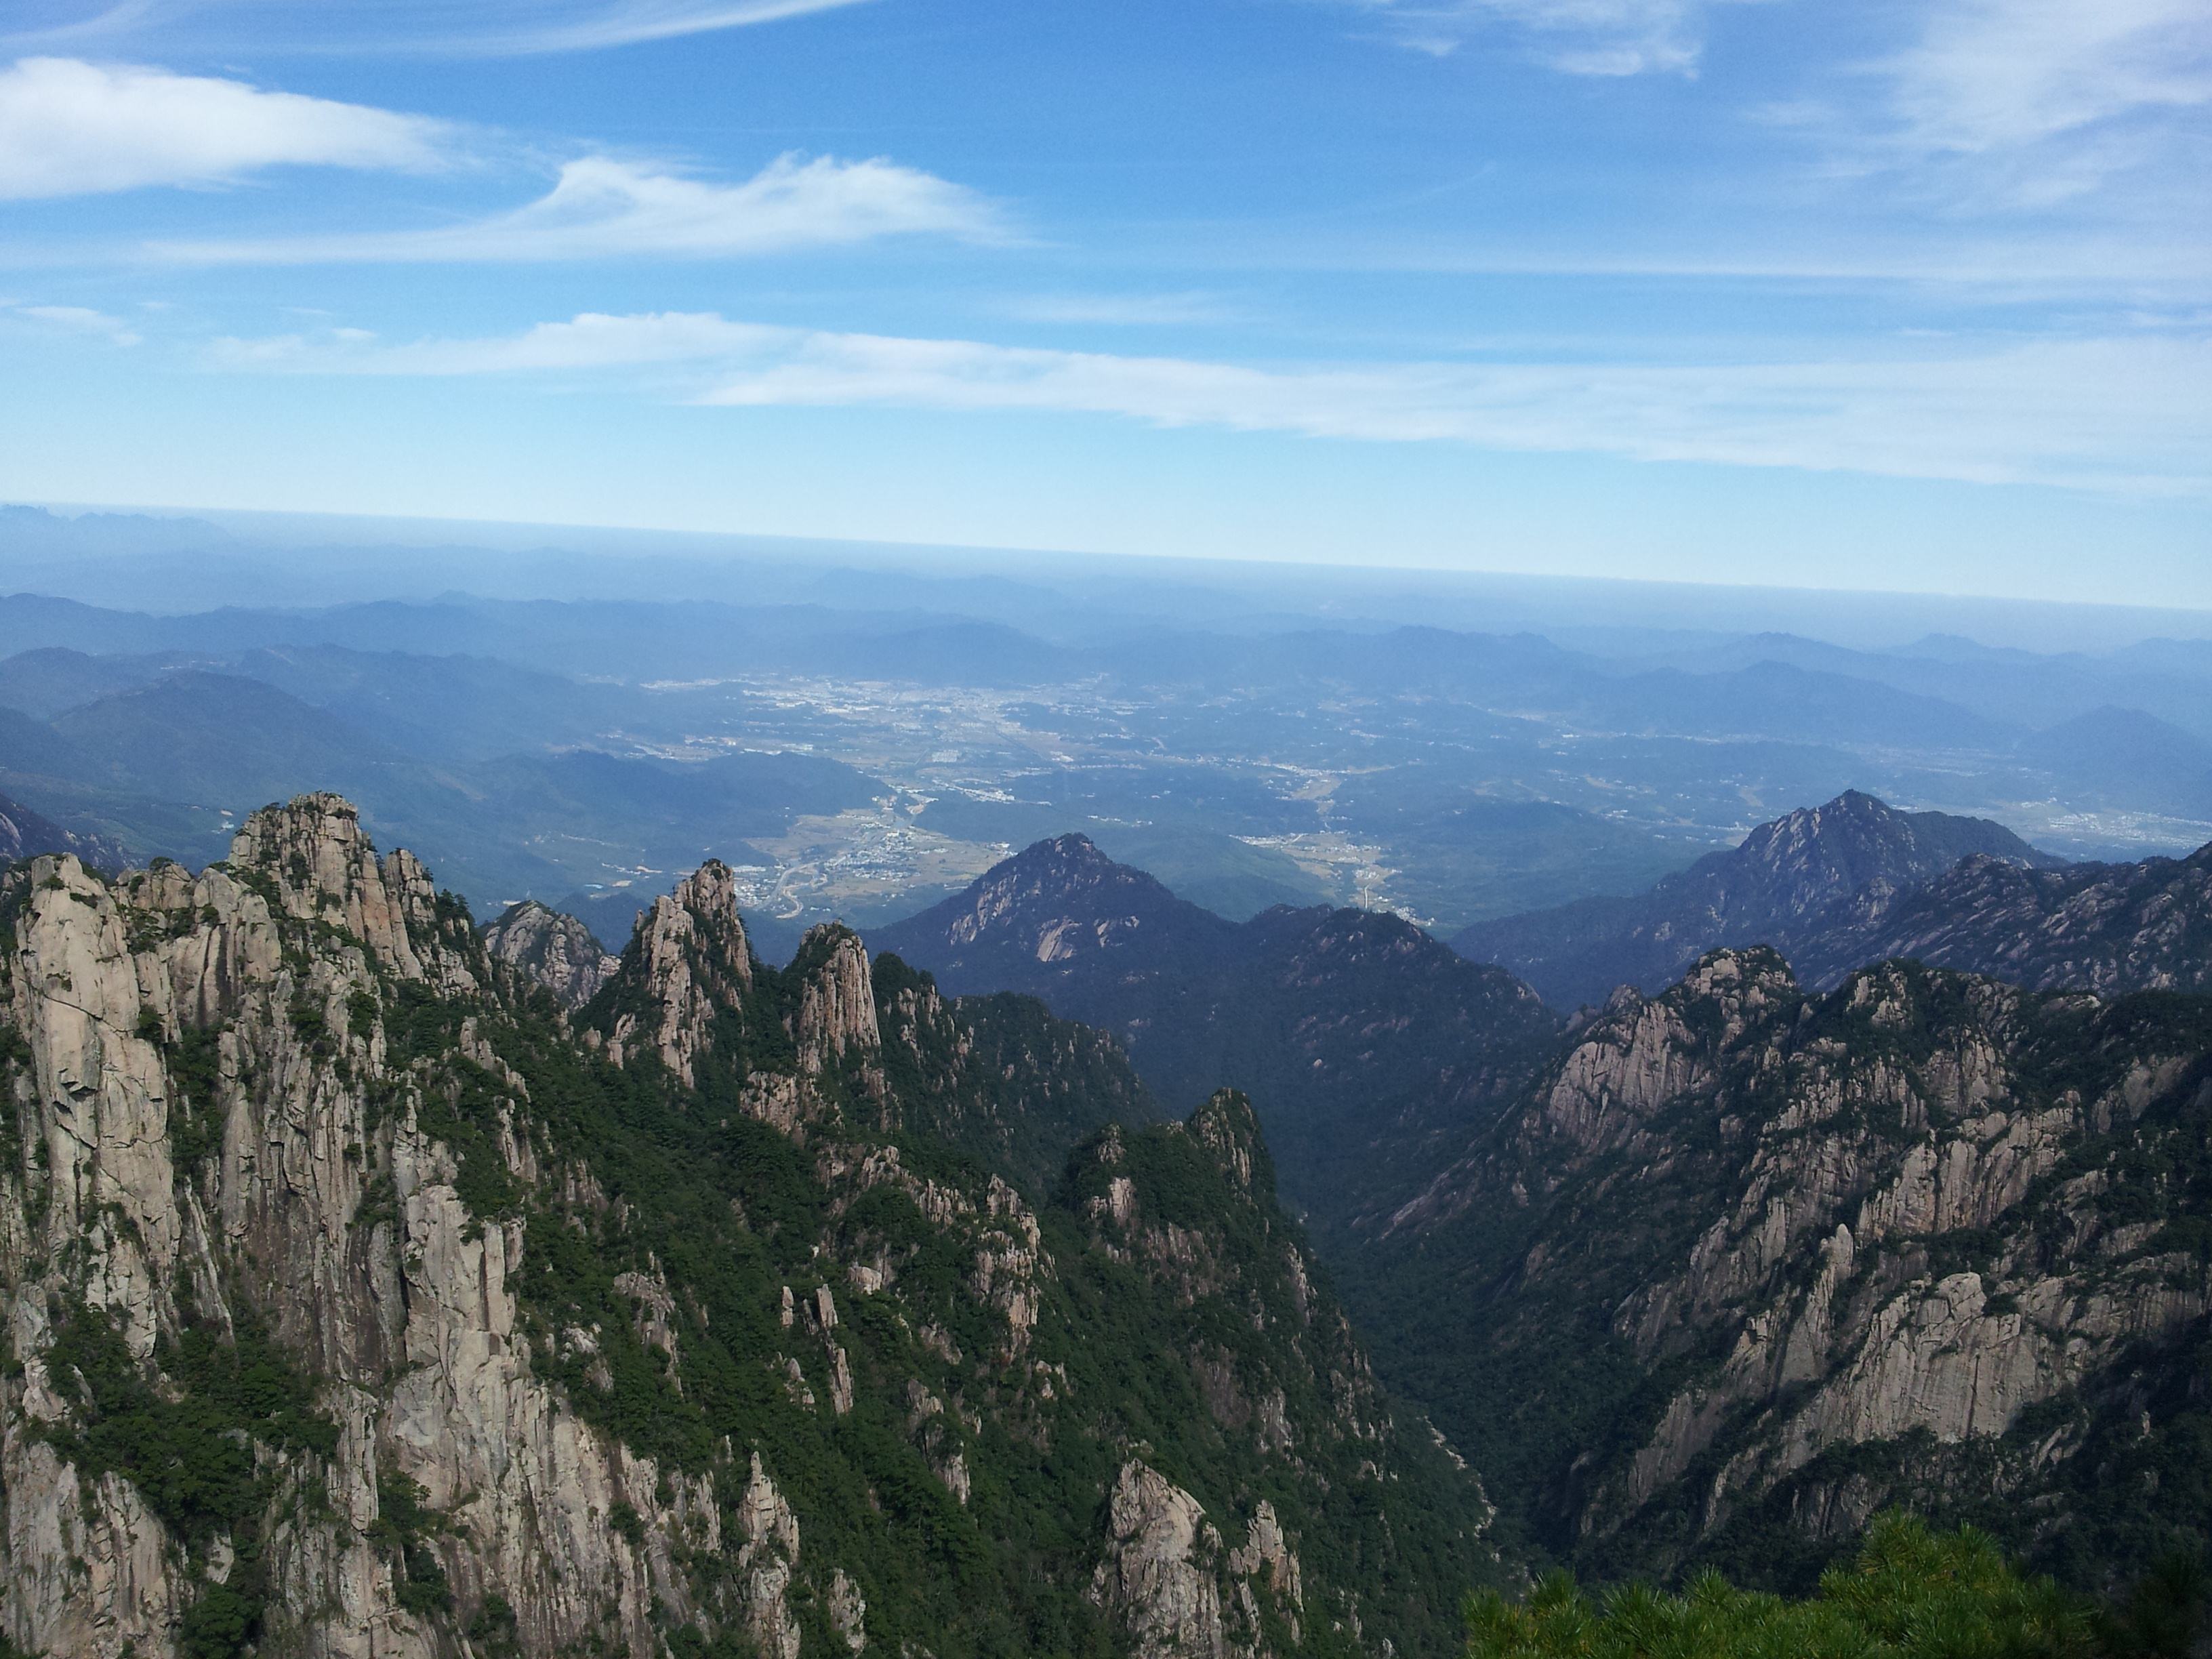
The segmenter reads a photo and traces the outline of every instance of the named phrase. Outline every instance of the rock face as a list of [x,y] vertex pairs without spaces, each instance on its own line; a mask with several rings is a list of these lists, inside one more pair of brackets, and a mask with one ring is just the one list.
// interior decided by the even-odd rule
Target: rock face
[[563,1008],[578,1011],[600,991],[619,967],[619,959],[605,952],[584,921],[532,900],[514,905],[484,929],[484,945],[492,958],[545,988]]
[[0,796],[0,865],[46,854],[70,853],[92,867],[112,870],[119,868],[128,860],[122,847],[108,837],[70,830],[6,796]]
[[[1860,971],[1825,997],[1807,995],[1777,953],[1717,951],[1661,997],[1620,991],[1517,1108],[1415,1200],[1376,1222],[1384,1259],[1448,1262],[1462,1308],[1431,1312],[1424,1341],[1461,1363],[1444,1421],[1498,1486],[1537,1495],[1529,1508],[1553,1546],[1606,1571],[1666,1570],[1704,1559],[1772,1577],[1807,1572],[1884,1504],[1900,1500],[1978,1520],[2021,1547],[2090,1573],[2113,1570],[2191,1504],[2202,1402],[2189,1404],[2205,1349],[2212,1281],[2200,1220],[2212,1183],[2201,1149],[2212,1126],[2212,1001],[2048,995],[1899,963]],[[2115,1512],[2109,1483],[2162,1468],[2168,1486],[2136,1486]]]
[[[223,865],[94,876],[75,857],[39,857],[0,882],[0,1283],[10,1364],[0,1375],[0,1636],[56,1656],[662,1654],[672,1634],[735,1635],[766,1655],[1092,1645],[1158,1628],[1142,1573],[1126,1593],[1114,1496],[1132,1459],[1158,1469],[1237,1544],[1203,1558],[1223,1652],[1292,1652],[1316,1629],[1385,1631],[1401,1652],[1443,1652],[1484,1515],[1479,1495],[1417,1429],[1402,1435],[1266,1188],[1264,1148],[1206,1127],[1109,1132],[1127,1197],[1117,1217],[931,1149],[1030,1147],[1055,1170],[1102,1112],[1145,1096],[1109,1043],[1036,1010],[979,1028],[904,969],[879,987],[850,934],[823,933],[781,972],[751,959],[722,869],[708,865],[641,921],[618,970],[580,1012],[556,1012],[404,852],[378,856],[344,801],[317,795],[254,815]],[[1365,1484],[1425,1498],[1383,1529],[1324,1500]],[[1329,1559],[1395,1564],[1334,1582],[1298,1563],[1316,1538]],[[1219,1398],[1223,1412],[1195,1425],[1159,1409],[1158,1379],[1170,1398]],[[1100,1521],[1040,1566],[1035,1540],[1086,1513]]]
[[1504,972],[1472,964],[1400,917],[1352,909],[1273,909],[1235,925],[1176,898],[1150,877],[1110,861],[1082,836],[1037,843],[928,912],[872,934],[872,941],[963,993],[1016,991],[1041,997],[1059,1014],[1114,1033],[1158,1097],[1188,1105],[1229,1085],[1258,1101],[1289,1193],[1324,1235],[1356,1192],[1404,1181],[1406,1170],[1433,1170],[1436,1132],[1461,1123],[1471,1104],[1537,1064],[1558,1025],[1532,992]]
[[2147,989],[2212,991],[2212,845],[2185,859],[2039,870],[1984,857],[1969,857],[1940,878],[1910,891],[1871,893],[1839,908],[1792,947],[1792,957],[1808,983],[1828,986],[1863,963],[1899,956],[1983,974],[2039,989],[2079,988],[2108,995]]
[[1795,959],[1792,941],[1821,926],[1834,908],[1852,902],[1882,902],[1947,872],[1961,860],[1974,855],[2024,869],[2049,869],[2060,863],[1990,821],[1929,812],[1903,812],[1853,790],[1820,807],[1799,810],[1755,829],[1736,849],[1709,855],[1636,897],[1595,899],[1474,926],[1454,939],[1454,947],[1474,960],[1500,964],[1528,981],[1555,1008],[1599,1004],[1620,984],[1654,993],[1672,982],[1704,953],[1718,946],[1777,945]]

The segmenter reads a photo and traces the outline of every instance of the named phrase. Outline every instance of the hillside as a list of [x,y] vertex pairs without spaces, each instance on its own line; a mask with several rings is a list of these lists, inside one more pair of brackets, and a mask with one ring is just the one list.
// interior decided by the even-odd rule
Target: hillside
[[1083,836],[1042,842],[994,867],[961,893],[905,921],[870,931],[870,945],[929,970],[954,992],[1012,991],[1040,997],[1058,1014],[1114,1034],[1159,1098],[1181,1106],[1224,1085],[1248,1091],[1261,1109],[1289,1193],[1323,1228],[1346,1208],[1352,1192],[1402,1181],[1457,1132],[1504,1078],[1519,1079],[1550,1043],[1557,1024],[1526,988],[1499,970],[1475,966],[1399,917],[1352,909],[1275,908],[1237,925],[1180,899],[1149,875],[1113,862]]
[[1884,895],[1926,882],[1972,854],[2039,869],[2059,863],[1990,821],[1937,813],[1901,811],[1853,790],[1817,808],[1802,809],[1757,828],[1733,850],[1712,854],[1632,898],[1595,898],[1472,927],[1454,939],[1454,947],[1474,960],[1498,963],[1528,981],[1555,1008],[1601,1003],[1617,985],[1655,991],[1668,984],[1709,949],[1765,943],[1784,948],[1834,906],[1870,891]]
[[1251,1109],[1228,1094],[1165,1126],[1110,1042],[1017,1000],[972,1013],[836,928],[817,929],[781,972],[754,958],[722,867],[711,862],[655,904],[598,993],[568,1012],[529,976],[549,958],[498,957],[410,854],[374,855],[345,802],[322,795],[254,814],[223,865],[96,878],[70,857],[18,866],[0,896],[0,1070],[9,1133],[0,1167],[0,1265],[10,1297],[13,1366],[0,1378],[1,1631],[25,1650],[90,1655],[356,1654],[511,1653],[1254,1654],[1456,1651],[1458,1598],[1486,1569],[1482,1494],[1418,1421],[1401,1423],[1273,1192]]

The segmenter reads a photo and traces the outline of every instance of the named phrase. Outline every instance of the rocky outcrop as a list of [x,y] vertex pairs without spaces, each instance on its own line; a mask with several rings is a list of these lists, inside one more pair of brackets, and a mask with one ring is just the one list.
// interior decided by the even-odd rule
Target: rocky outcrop
[[[1093,1599],[1120,1571],[1110,1537],[1042,1572],[1033,1544],[1071,1501],[1037,1460],[1079,1437],[1133,1446],[1152,1408],[1127,1380],[1198,1365],[1202,1333],[1241,1332],[1236,1365],[1267,1385],[1229,1444],[1237,1484],[1193,1480],[1189,1501],[1252,1520],[1206,1557],[1225,1651],[1290,1651],[1287,1620],[1389,1630],[1405,1651],[1446,1651],[1461,1577],[1421,1567],[1480,1545],[1473,1487],[1396,1430],[1334,1304],[1285,1288],[1299,1248],[1258,1180],[1231,1187],[1224,1169],[1265,1167],[1247,1108],[1222,1146],[1188,1127],[1129,1133],[1127,1223],[1206,1268],[1203,1285],[1085,1228],[1082,1194],[1056,1214],[1000,1174],[930,1144],[936,1128],[1059,1115],[1067,1140],[1140,1091],[1109,1042],[1004,1005],[985,1030],[900,970],[880,988],[851,934],[822,933],[787,971],[752,961],[720,866],[706,866],[641,925],[619,970],[582,1010],[556,1013],[405,854],[378,854],[345,802],[313,796],[254,815],[223,865],[95,876],[74,858],[42,858],[0,878],[0,1301],[12,1365],[0,1370],[0,1634],[26,1650],[120,1659],[258,1650],[336,1659],[610,1652],[641,1659],[729,1635],[763,1653],[1022,1645],[1029,1631],[1070,1631],[1087,1647],[1139,1602]],[[1339,1557],[1402,1561],[1386,1583],[1317,1581],[1296,1542],[1334,1525],[1323,1497],[1364,1481],[1424,1490],[1397,1538],[1345,1539]],[[1166,1212],[1196,1177],[1243,1207],[1236,1230]],[[1157,1190],[1149,1158],[1200,1160]]]
[[789,971],[802,981],[801,998],[792,1026],[802,1069],[815,1076],[835,1068],[848,1057],[871,1057],[882,1046],[867,952],[858,937],[839,925],[829,924],[812,928],[804,939]]
[[[2045,996],[1899,963],[1859,972],[1826,998],[1807,995],[1773,951],[1717,952],[1660,998],[1625,991],[1586,1028],[1531,1097],[1385,1226],[1389,1249],[1452,1261],[1481,1325],[1451,1318],[1430,1340],[1465,1344],[1471,1375],[1542,1375],[1547,1392],[1587,1401],[1588,1416],[1565,1422],[1526,1399],[1464,1392],[1446,1424],[1559,1498],[1544,1515],[1559,1544],[1613,1570],[1668,1570],[1701,1554],[1774,1565],[1777,1534],[1798,1536],[1808,1560],[1888,1500],[1939,1504],[1947,1491],[2002,1491],[2007,1509],[1980,1519],[2030,1550],[2051,1546],[2076,1483],[2097,1484],[2095,1444],[2145,1395],[2113,1382],[2183,1366],[2212,1318],[2212,1279],[2187,1218],[2212,1191],[2191,1146],[2212,1122],[2212,1020],[2187,1001]],[[2168,1431],[2137,1403],[2144,1437]]]
[[1254,1511],[1244,1543],[1231,1550],[1196,1498],[1139,1459],[1131,1458],[1121,1468],[1109,1509],[1107,1551],[1094,1576],[1092,1595],[1115,1613],[1138,1659],[1250,1659],[1270,1651],[1269,1631],[1278,1628],[1297,1643],[1303,1598],[1299,1563],[1270,1504],[1263,1498]]
[[695,1060],[709,1044],[717,1014],[740,1009],[755,978],[755,963],[736,905],[734,878],[726,866],[712,860],[680,882],[672,894],[658,897],[636,924],[635,943],[603,991],[616,1010],[606,1048],[618,1063],[633,1054],[649,1053],[686,1085],[696,1083]]
[[603,988],[619,966],[619,959],[605,951],[583,921],[530,899],[512,906],[483,931],[485,946],[492,958],[545,988],[563,1008],[579,1011]]

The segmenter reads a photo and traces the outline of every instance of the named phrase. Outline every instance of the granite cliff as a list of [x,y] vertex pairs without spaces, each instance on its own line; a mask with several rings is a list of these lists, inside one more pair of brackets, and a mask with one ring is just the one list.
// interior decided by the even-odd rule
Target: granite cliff
[[484,936],[407,853],[376,854],[345,801],[316,795],[254,815],[222,865],[97,874],[69,855],[17,866],[0,889],[0,1263],[9,1361],[0,1377],[0,1635],[23,1650],[68,1656],[736,1654],[1443,1652],[1458,1596],[1487,1559],[1482,1495],[1422,1423],[1400,1423],[1273,1192],[1250,1109],[1227,1095],[1164,1127],[1109,1042],[1012,998],[968,1010],[838,928],[818,929],[782,971],[752,957],[722,868],[710,863],[656,905],[594,991],[557,921]]
[[1605,1575],[1716,1562],[1765,1581],[1802,1581],[1887,1504],[1970,1520],[2076,1579],[2110,1578],[2200,1521],[2212,1482],[2204,1360],[2211,1352],[2212,1000],[2043,994],[1902,962],[1858,970],[1830,994],[1808,994],[1773,951],[1717,951],[1658,996],[1625,988],[1578,1028],[1540,1081],[1415,1199],[1365,1220],[1371,1249],[1355,1270],[1387,1374],[1428,1401],[1547,1547]]

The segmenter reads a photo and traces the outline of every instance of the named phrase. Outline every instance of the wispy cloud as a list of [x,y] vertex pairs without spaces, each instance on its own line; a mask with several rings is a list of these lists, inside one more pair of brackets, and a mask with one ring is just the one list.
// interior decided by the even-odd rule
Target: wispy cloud
[[161,243],[149,249],[155,258],[185,263],[521,262],[647,255],[668,258],[727,258],[856,243],[895,235],[937,234],[979,240],[1001,240],[1008,234],[1000,210],[980,195],[939,177],[880,158],[854,161],[787,155],[743,182],[729,184],[699,179],[657,165],[594,155],[568,162],[550,193],[520,209],[461,224],[422,230],[222,241]]
[[714,313],[586,314],[503,338],[379,344],[302,338],[219,343],[215,361],[226,367],[339,373],[456,374],[684,368],[692,401],[728,406],[886,406],[955,411],[1026,411],[1113,416],[1164,427],[1206,427],[1372,442],[1455,442],[1502,451],[1602,453],[1644,460],[1789,467],[1988,483],[2030,482],[2134,493],[2200,493],[2211,487],[2212,411],[2201,392],[2212,380],[2212,337],[2100,338],[1953,349],[1882,359],[1740,363],[1375,363],[1286,367],[1009,347],[981,342],[811,331],[737,322]]
[[1913,12],[1917,32],[1899,48],[1852,69],[1848,95],[1807,98],[1769,110],[1771,118],[1809,131],[1849,171],[1910,173],[1977,208],[2032,209],[2089,196],[2118,175],[2142,169],[2201,178],[2203,133],[2188,118],[2212,100],[2212,8],[2197,0],[1941,0]]
[[159,68],[95,64],[69,58],[34,57],[0,70],[0,198],[23,199],[118,191],[152,185],[211,185],[278,166],[320,166],[374,170],[428,171],[446,164],[452,129],[440,122],[386,110],[258,88],[240,81],[178,75]]
[[1744,0],[1352,0],[1376,20],[1401,43],[1419,51],[1444,56],[1481,39],[1511,40],[1556,70],[1577,75],[1620,76],[1650,72],[1694,73],[1703,51],[1706,14],[1716,7]]
[[105,0],[35,27],[0,31],[0,52],[138,48],[181,33],[204,46],[288,52],[369,52],[437,56],[517,56],[594,50],[768,23],[861,3],[864,0],[473,0],[463,6],[440,0],[332,0],[276,13],[249,0]]
[[143,337],[125,320],[92,308],[64,305],[23,305],[0,303],[0,311],[70,334],[102,338],[112,344],[128,347],[142,343]]

